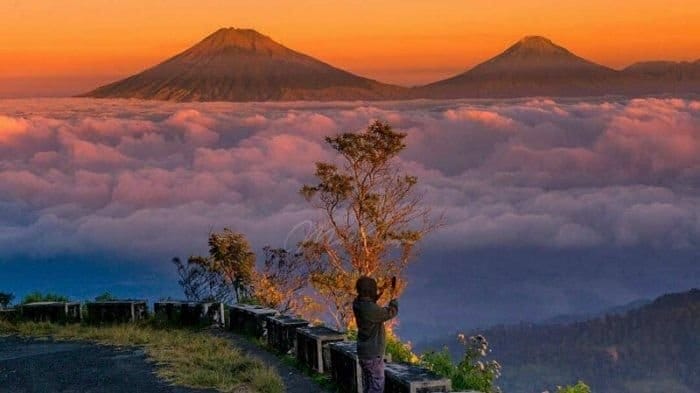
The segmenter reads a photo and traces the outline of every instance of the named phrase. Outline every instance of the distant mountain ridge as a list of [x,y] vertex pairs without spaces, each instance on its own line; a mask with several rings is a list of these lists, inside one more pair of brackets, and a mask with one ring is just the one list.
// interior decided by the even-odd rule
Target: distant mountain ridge
[[191,48],[143,72],[96,89],[83,95],[88,97],[107,98],[132,98],[177,101],[280,101],[309,100],[320,101],[475,98],[505,98],[535,96],[567,96],[632,95],[700,93],[700,60],[693,62],[668,62],[662,61],[638,63],[619,71],[595,63],[578,56],[542,36],[529,36],[522,39],[497,56],[480,64],[461,74],[420,87],[408,88],[386,84],[350,73],[286,47],[251,29],[224,28],[218,30]]
[[[477,332],[486,336],[493,350],[492,357],[503,365],[503,377],[498,381],[504,392],[515,393],[539,392],[582,379],[597,393],[700,393],[700,289],[693,289],[686,292],[664,295],[645,305],[619,314],[610,314],[585,321],[567,324],[526,324],[494,327]],[[454,344],[451,348],[455,357],[459,355],[460,347]]]
[[629,311],[640,308],[649,304],[653,301],[652,300],[646,299],[640,299],[629,303],[609,308],[601,312],[582,314],[566,314],[558,315],[536,323],[539,325],[571,324],[573,323],[580,322],[606,316],[607,315],[621,315]]

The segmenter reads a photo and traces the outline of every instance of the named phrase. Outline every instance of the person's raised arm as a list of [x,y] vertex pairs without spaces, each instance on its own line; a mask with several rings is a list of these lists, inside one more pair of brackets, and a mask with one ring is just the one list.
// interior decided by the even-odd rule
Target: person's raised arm
[[376,304],[372,303],[371,307],[367,311],[365,318],[373,322],[377,323],[386,321],[391,319],[395,317],[398,313],[398,301],[394,299],[389,302],[388,307],[382,307]]

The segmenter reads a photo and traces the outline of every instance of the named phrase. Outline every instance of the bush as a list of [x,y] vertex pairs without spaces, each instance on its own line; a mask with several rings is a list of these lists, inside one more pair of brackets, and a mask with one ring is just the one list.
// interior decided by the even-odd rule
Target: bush
[[104,292],[104,293],[94,298],[96,302],[100,302],[113,301],[118,299],[109,292]]
[[495,380],[500,377],[501,367],[496,361],[482,361],[490,351],[486,339],[480,335],[467,338],[460,334],[458,338],[465,348],[464,356],[458,364],[454,364],[448,349],[444,348],[441,352],[428,352],[422,356],[421,363],[426,367],[436,373],[451,380],[453,388],[459,390],[475,390],[486,393],[501,392],[495,384]]
[[[386,353],[391,355],[391,362],[400,362],[413,364],[417,364],[420,360],[416,354],[412,352],[411,344],[402,342],[398,336],[389,329],[387,329],[386,342]],[[357,341],[357,330],[354,328],[350,328],[346,334],[347,339],[353,341]]]
[[49,293],[43,294],[40,292],[36,291],[26,295],[22,300],[21,304],[25,304],[37,302],[65,302],[69,301],[68,297],[61,295],[53,293]]
[[584,383],[585,382],[579,381],[576,385],[563,387],[558,387],[557,393],[591,393],[591,388]]
[[14,299],[14,295],[12,293],[0,292],[0,309],[3,309],[8,307]]
[[389,330],[387,331],[386,342],[387,343],[386,352],[391,355],[392,362],[399,362],[415,364],[419,363],[420,360],[416,354],[412,350],[411,344],[403,342],[393,331]]

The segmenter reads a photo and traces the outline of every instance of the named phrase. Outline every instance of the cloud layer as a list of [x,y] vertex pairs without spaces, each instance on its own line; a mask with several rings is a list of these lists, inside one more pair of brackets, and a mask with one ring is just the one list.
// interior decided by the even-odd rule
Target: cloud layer
[[362,129],[373,119],[382,119],[408,134],[408,148],[401,158],[403,166],[417,174],[427,202],[447,217],[447,226],[431,237],[428,247],[468,248],[528,246],[559,248],[650,245],[662,248],[697,248],[700,235],[700,101],[677,99],[600,100],[583,102],[550,100],[413,102],[373,104],[353,103],[321,104],[178,104],[109,100],[0,100],[0,255],[29,255],[38,256],[89,251],[116,251],[156,257],[200,251],[208,230],[229,226],[248,233],[256,246],[281,245],[295,225],[317,217],[297,193],[302,183],[310,181],[315,161],[334,159],[322,140],[325,135]]

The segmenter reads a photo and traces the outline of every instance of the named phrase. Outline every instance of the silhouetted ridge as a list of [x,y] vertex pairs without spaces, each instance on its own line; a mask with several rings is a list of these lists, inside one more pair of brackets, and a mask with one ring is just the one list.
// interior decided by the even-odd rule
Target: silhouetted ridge
[[[686,292],[662,295],[644,306],[621,313],[607,315],[576,323],[543,325],[537,324],[525,324],[495,327],[475,332],[486,335],[493,350],[492,356],[503,365],[503,375],[499,384],[505,392],[518,393],[539,392],[582,379],[597,393],[677,392],[681,393],[700,392],[700,324],[700,289],[693,289]],[[453,352],[456,356],[464,349],[453,344]]]

